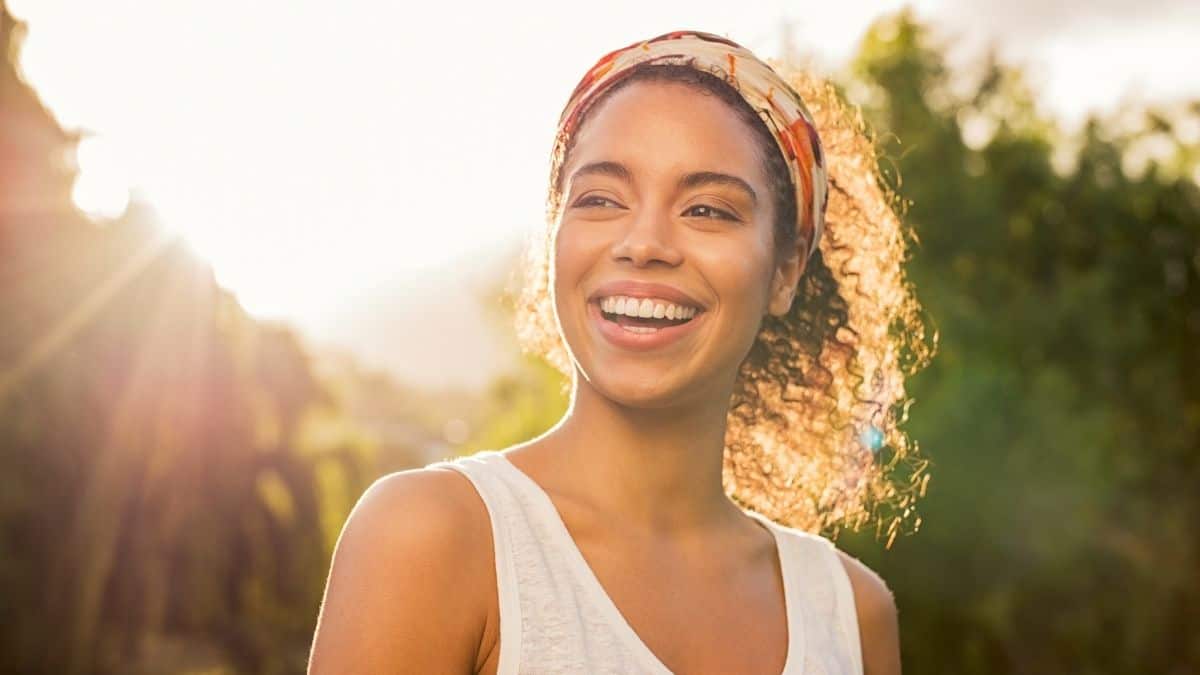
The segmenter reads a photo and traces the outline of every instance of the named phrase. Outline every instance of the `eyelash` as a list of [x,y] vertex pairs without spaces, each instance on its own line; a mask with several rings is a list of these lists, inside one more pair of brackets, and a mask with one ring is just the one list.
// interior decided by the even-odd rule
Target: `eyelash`
[[[684,213],[700,208],[707,209],[715,215],[703,216],[696,216],[703,218],[736,221],[738,218],[726,210],[705,204],[697,204],[688,208]],[[578,200],[575,204],[576,208],[598,207],[603,205],[595,202],[608,202],[609,204],[616,205],[614,201],[605,197],[594,195],[589,195]]]
[[702,208],[706,209],[718,215],[712,216],[699,216],[697,217],[734,221],[738,220],[734,215],[727,211],[705,204],[698,204],[690,207],[685,213],[694,209]]
[[608,204],[616,205],[616,202],[608,198],[596,195],[589,195],[581,198],[575,203],[575,207],[585,207],[602,206],[593,202],[597,200],[610,203]]

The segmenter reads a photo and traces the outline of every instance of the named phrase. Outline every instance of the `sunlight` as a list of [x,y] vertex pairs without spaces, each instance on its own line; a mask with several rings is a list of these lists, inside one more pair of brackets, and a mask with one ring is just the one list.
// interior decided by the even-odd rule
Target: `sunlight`
[[127,168],[112,143],[102,137],[92,136],[81,141],[76,152],[79,172],[72,194],[73,201],[79,209],[94,218],[116,218],[124,212],[129,203],[129,177]]
[[106,307],[110,300],[147,267],[172,243],[172,235],[163,231],[158,237],[151,239],[139,250],[125,260],[122,266],[78,302],[76,306],[62,316],[43,337],[37,340],[7,368],[0,371],[0,402],[16,390],[26,376],[64,347],[90,322]]
[[[353,2],[339,7],[337,31],[318,2],[144,4],[127,0],[96,6],[60,0],[12,3],[30,28],[23,58],[26,74],[64,125],[93,128],[106,139],[80,148],[83,167],[74,196],[81,209],[101,217],[119,213],[130,200],[146,200],[172,232],[179,235],[251,314],[325,325],[337,322],[336,312],[375,289],[425,286],[434,272],[448,273],[468,252],[505,249],[541,224],[544,212],[544,180],[556,115],[579,73],[605,46],[677,27],[676,11],[630,4],[625,16],[601,17],[584,40],[544,31],[546,20],[565,20],[567,16],[482,8],[476,21],[456,26],[452,40],[471,49],[445,49],[448,31],[426,29],[458,18],[451,9],[428,8],[446,20],[409,21],[404,10]],[[753,19],[724,4],[702,9],[695,19],[758,46],[775,42],[782,2]],[[405,68],[437,53],[438,68]],[[545,34],[540,46],[528,36]],[[502,20],[510,31],[492,30]]]
[[[470,22],[461,22],[455,6],[428,5],[420,22],[401,8],[354,2],[339,4],[335,29],[321,1],[143,3],[129,0],[98,4],[58,0],[10,0],[9,7],[28,26],[21,58],[23,73],[64,127],[96,130],[79,148],[80,175],[72,197],[81,210],[98,218],[117,217],[131,200],[148,202],[253,315],[287,319],[324,330],[340,321],[335,311],[379,288],[426,282],[431,270],[456,271],[449,263],[489,243],[516,242],[543,219],[547,160],[556,116],[582,69],[612,45],[679,27],[681,8],[629,0],[614,0],[581,31],[572,13],[555,8],[482,6]],[[820,7],[819,21],[811,15],[816,5],[773,0],[752,13],[724,2],[688,4],[689,24],[727,34],[770,58],[789,53],[832,67],[850,54],[870,18],[901,0]],[[1076,48],[1083,38],[1041,51],[1045,63],[1071,66],[1046,73],[1047,101],[1096,103],[1124,85],[1137,65],[1119,49],[1104,78],[1071,75],[1095,66]],[[984,119],[965,129],[969,143],[980,144],[989,130]],[[938,0],[919,0],[922,14],[947,10]],[[1085,81],[1089,97],[1069,94]],[[1132,34],[1120,44],[1140,45]]]

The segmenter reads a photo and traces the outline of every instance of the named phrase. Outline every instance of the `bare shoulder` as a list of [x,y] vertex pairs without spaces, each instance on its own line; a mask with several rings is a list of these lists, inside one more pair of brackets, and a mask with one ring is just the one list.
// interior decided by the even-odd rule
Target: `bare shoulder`
[[416,469],[389,474],[375,481],[361,496],[343,527],[334,552],[309,662],[309,673],[384,673],[407,669],[422,672],[473,672],[488,612],[489,584],[493,584],[490,524],[482,502],[466,478],[449,469]]
[[882,578],[873,570],[854,557],[834,547],[849,577],[857,613],[865,675],[897,675],[901,672],[899,640],[898,613],[893,593]]
[[422,543],[450,547],[477,542],[478,530],[488,530],[489,523],[483,506],[467,478],[452,470],[439,468],[424,468],[391,473],[376,480],[363,494],[349,516],[342,534],[343,538],[360,528],[389,539],[418,540]]
[[379,478],[363,494],[349,516],[336,545],[339,553],[344,549],[346,554],[402,558],[411,564],[426,562],[440,570],[460,572],[484,562],[479,554],[490,549],[490,525],[485,508],[467,478],[450,469],[428,468],[395,472]]

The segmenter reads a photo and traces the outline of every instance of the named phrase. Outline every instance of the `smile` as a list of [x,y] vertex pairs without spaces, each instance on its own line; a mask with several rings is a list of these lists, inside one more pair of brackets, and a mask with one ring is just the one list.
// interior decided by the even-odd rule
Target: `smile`
[[678,341],[692,332],[707,313],[693,308],[684,308],[647,299],[631,299],[626,303],[623,298],[613,297],[587,303],[590,321],[608,342],[620,348],[635,351],[643,351],[665,347]]

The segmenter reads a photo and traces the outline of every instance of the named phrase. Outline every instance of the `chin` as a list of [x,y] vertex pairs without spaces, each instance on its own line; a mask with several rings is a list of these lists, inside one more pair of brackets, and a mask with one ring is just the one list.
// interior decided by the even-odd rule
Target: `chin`
[[[698,383],[681,382],[654,370],[634,367],[626,368],[608,368],[600,367],[598,377],[588,377],[585,386],[589,386],[600,395],[620,405],[633,408],[654,409],[670,408],[687,403],[699,389]],[[595,372],[595,369],[589,371],[581,368],[581,372]]]
[[681,403],[681,392],[668,390],[664,390],[660,387],[639,387],[631,383],[620,383],[625,386],[600,390],[601,394],[613,402],[625,407],[643,409],[664,409],[674,407]]

